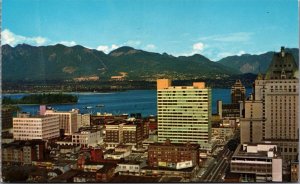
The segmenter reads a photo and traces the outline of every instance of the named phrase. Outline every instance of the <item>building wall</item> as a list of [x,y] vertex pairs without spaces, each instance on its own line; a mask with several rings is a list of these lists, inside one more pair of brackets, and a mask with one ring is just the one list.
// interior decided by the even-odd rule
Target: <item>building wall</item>
[[266,84],[265,95],[266,121],[265,125],[266,125],[265,139],[275,139],[292,140],[299,139],[298,126],[298,118],[299,110],[298,112],[299,98],[299,89],[298,85],[299,85],[298,79],[293,80],[269,80]]
[[80,145],[84,147],[88,147],[90,146],[94,147],[101,143],[102,143],[103,140],[102,139],[100,130],[98,131],[85,131],[77,132],[72,135],[72,140],[73,144],[78,145]]
[[299,164],[298,162],[295,162],[291,163],[291,182],[299,182]]
[[13,127],[13,113],[11,109],[3,109],[5,108],[1,109],[1,120],[2,130],[8,129]]
[[91,116],[91,114],[77,114],[77,129],[80,129],[78,128],[83,127],[90,126]]
[[250,177],[255,176],[256,182],[274,181],[278,182],[282,182],[282,159],[279,154],[277,144],[256,144],[250,143],[252,144],[247,144],[239,145],[234,153],[230,162],[230,172],[235,173],[239,173]]
[[58,115],[59,117],[59,129],[64,129],[65,135],[73,135],[71,134],[77,131],[77,112],[62,112],[50,110],[46,110],[45,115]]
[[105,142],[109,144],[110,143],[118,144],[121,143],[125,144],[134,145],[138,144],[142,142],[144,136],[143,125],[143,124],[139,122],[137,123],[131,123],[125,124],[127,123],[113,124],[107,124],[105,125],[106,129]]
[[238,104],[240,100],[241,101],[245,100],[245,95],[246,91],[244,86],[242,84],[240,80],[237,80],[233,86],[232,85],[231,92],[231,103],[234,104]]
[[199,164],[199,146],[197,145],[190,146],[188,145],[178,145],[174,144],[166,145],[164,143],[160,144],[154,143],[156,144],[150,144],[148,148],[148,165],[154,167],[159,167],[157,166],[165,167],[169,167],[176,168],[176,164],[180,162],[188,161],[192,161],[192,166],[200,165]]
[[[282,155],[285,166],[288,162],[288,160],[296,160],[299,148],[297,143],[299,139],[299,124],[298,126],[299,118],[299,110],[298,106],[299,102],[299,79],[278,79],[276,80],[255,80],[255,100],[261,101],[262,107],[262,116],[263,120],[261,129],[252,129],[258,133],[256,137],[252,142],[267,141],[271,141],[279,145],[282,151]],[[241,132],[246,132],[251,129],[246,129],[249,127],[243,127],[241,121]],[[250,108],[245,107],[245,113]],[[248,123],[252,120],[246,120]],[[245,139],[241,136],[241,140]]]
[[5,163],[15,163],[23,165],[24,164],[32,164],[32,161],[41,159],[40,160],[44,159],[45,151],[45,142],[43,141],[16,141],[18,142],[13,142],[8,144],[4,144],[2,147],[2,162]]
[[168,86],[167,81],[163,88],[160,79],[157,82],[158,87],[157,94],[158,120],[158,141],[163,142],[169,139],[174,143],[184,143],[188,142],[201,144],[204,145],[209,143],[211,138],[211,88],[204,88],[203,83],[199,84],[193,84],[196,86],[186,86],[188,87],[181,86],[177,87],[173,86]]
[[40,139],[45,140],[57,137],[59,137],[59,120],[58,116],[42,116],[40,117],[19,118],[13,118],[13,131],[14,139],[17,140],[25,140]]

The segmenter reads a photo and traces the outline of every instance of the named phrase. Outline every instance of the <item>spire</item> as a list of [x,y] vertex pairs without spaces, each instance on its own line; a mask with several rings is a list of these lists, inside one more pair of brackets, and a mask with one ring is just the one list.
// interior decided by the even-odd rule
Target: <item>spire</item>
[[281,56],[284,57],[285,55],[285,47],[282,46],[281,49]]

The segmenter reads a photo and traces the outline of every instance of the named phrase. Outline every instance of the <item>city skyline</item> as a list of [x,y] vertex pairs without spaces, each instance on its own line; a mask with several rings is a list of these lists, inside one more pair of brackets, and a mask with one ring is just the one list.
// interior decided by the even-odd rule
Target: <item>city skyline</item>
[[171,1],[130,1],[83,1],[79,0],[73,1],[40,1],[3,1],[3,15],[2,44],[9,44],[13,46],[20,43],[25,43],[33,45],[50,45],[61,43],[68,46],[79,45],[108,52],[121,46],[130,46],[148,51],[161,53],[166,52],[175,56],[201,54],[214,61],[230,55],[240,55],[245,53],[256,54],[277,50],[279,46],[294,47],[298,48],[297,38],[298,34],[298,2],[294,0],[286,1],[271,1],[267,0],[261,1],[204,1]]

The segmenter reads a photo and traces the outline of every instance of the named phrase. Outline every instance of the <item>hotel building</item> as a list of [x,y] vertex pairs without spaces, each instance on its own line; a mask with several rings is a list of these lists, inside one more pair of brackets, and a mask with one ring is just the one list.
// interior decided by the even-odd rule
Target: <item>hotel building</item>
[[31,140],[35,139],[46,140],[57,137],[59,137],[59,117],[57,116],[47,116],[37,115],[39,116],[29,117],[21,117],[13,118],[13,135],[15,140]]
[[187,142],[199,144],[201,148],[210,149],[211,131],[211,89],[205,86],[205,82],[194,82],[192,86],[171,86],[171,80],[167,79],[157,79],[157,96],[158,118],[158,142],[164,142],[168,139],[173,143],[187,143]]
[[297,159],[299,150],[298,146],[299,136],[299,128],[298,124],[299,120],[299,89],[298,68],[294,58],[292,54],[286,53],[283,46],[280,53],[275,53],[265,76],[259,75],[255,82],[252,96],[245,102],[245,112],[244,116],[241,120],[241,143],[249,142],[256,143],[264,141],[270,141],[275,144],[277,144],[285,164],[282,165],[288,165],[290,161],[293,161]]

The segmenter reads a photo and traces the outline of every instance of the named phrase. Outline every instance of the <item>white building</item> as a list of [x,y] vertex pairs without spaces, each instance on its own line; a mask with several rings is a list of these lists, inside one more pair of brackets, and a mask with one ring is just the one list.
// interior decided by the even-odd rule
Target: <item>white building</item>
[[157,79],[157,96],[158,118],[158,142],[164,142],[168,139],[170,139],[172,143],[185,143],[187,142],[200,144],[202,148],[210,149],[211,131],[211,89],[205,86],[205,82],[194,82],[192,86],[171,86],[171,80],[167,79]]
[[264,143],[256,144],[252,144],[240,144],[237,148],[232,157],[230,165],[231,171],[233,173],[240,173],[242,176],[242,180],[248,182],[271,182],[269,181],[278,182],[282,182],[282,159],[280,155],[276,144]]
[[90,126],[91,116],[91,114],[77,114],[77,128],[83,127],[87,127]]
[[77,132],[72,135],[72,143],[75,145],[80,145],[84,147],[94,147],[98,145],[103,143],[103,137],[101,135],[101,131],[99,130],[82,130],[84,131]]
[[145,166],[145,164],[141,162],[137,161],[124,161],[120,163],[118,163],[118,167],[116,168],[116,172],[120,173],[118,174],[121,175],[140,175],[141,171],[141,168]]
[[57,116],[44,116],[41,115],[32,117],[25,116],[27,117],[21,117],[13,118],[13,135],[15,140],[30,140],[34,139],[47,140],[52,138],[59,137],[59,117]]
[[59,117],[59,129],[64,129],[64,134],[67,135],[71,135],[75,132],[77,131],[77,114],[79,114],[75,111],[71,111],[67,112],[51,110],[46,110],[45,115],[58,115]]

